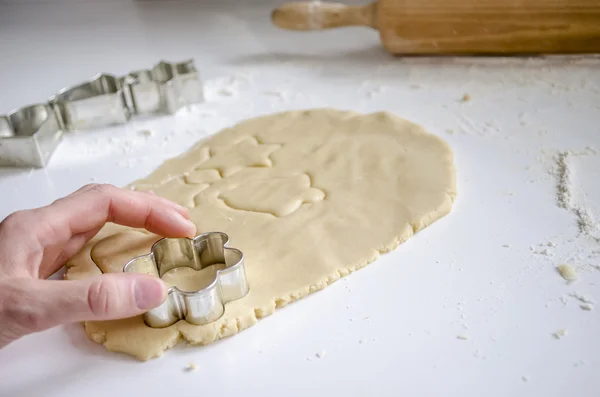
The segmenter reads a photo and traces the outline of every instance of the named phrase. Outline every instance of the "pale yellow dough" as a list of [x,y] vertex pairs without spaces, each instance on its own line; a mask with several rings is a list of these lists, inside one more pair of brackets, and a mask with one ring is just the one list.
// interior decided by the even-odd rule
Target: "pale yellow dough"
[[[229,303],[222,318],[208,325],[195,326],[182,321],[163,330],[146,327],[141,317],[117,321],[85,323],[85,329],[89,337],[109,350],[123,352],[144,360],[159,356],[183,337],[191,344],[206,344],[248,328],[278,308],[318,290],[377,259],[381,253],[392,250],[416,232],[449,212],[456,194],[453,152],[443,140],[424,131],[421,127],[387,113],[361,114],[327,109],[283,113],[253,119],[222,131],[197,145],[182,155],[167,161],[148,177],[131,184],[132,189],[152,191],[190,208],[191,218],[198,227],[198,232],[221,231],[231,236],[230,246],[243,250],[251,290],[245,298]],[[69,264],[67,279],[80,279],[106,272],[119,272],[129,259],[149,252],[151,245],[159,237],[146,232],[108,224]]]

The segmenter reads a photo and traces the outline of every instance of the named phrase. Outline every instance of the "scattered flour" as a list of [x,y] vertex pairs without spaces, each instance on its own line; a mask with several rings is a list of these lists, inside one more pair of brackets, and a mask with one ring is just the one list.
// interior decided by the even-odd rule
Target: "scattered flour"
[[580,232],[600,242],[600,238],[596,234],[599,228],[597,223],[587,208],[573,203],[572,182],[572,171],[569,159],[572,154],[568,151],[557,153],[556,160],[556,168],[554,171],[557,181],[556,190],[557,188],[557,205],[561,208],[569,210],[574,213],[577,218],[577,222]]
[[589,211],[585,207],[576,206],[571,209],[577,217],[578,226],[581,232],[584,234],[591,236],[596,232],[598,227],[596,222]]
[[231,76],[217,78],[205,81],[205,91],[209,100],[214,97],[224,97],[222,96],[231,97],[237,97],[242,89],[249,85],[249,79],[240,74],[238,74]]
[[569,152],[562,152],[557,154],[556,164],[557,162],[557,167],[555,172],[557,179],[557,203],[560,208],[569,209],[571,208],[571,203],[572,197],[570,175],[571,171],[568,160]]

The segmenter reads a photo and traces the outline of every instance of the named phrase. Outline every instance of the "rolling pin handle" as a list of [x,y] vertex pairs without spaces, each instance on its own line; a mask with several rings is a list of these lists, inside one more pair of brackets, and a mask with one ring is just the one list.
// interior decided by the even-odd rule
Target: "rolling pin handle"
[[320,30],[350,26],[365,26],[375,28],[375,19],[376,3],[363,6],[349,6],[338,3],[323,3],[314,1],[312,2],[302,2],[285,4],[281,7],[274,10],[271,15],[272,22],[277,26],[284,29],[302,31]]

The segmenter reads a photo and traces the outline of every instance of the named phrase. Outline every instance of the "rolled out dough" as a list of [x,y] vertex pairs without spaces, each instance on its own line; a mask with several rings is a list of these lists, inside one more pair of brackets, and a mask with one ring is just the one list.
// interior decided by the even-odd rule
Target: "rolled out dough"
[[[84,327],[89,337],[109,350],[127,353],[143,360],[159,356],[183,337],[191,344],[207,344],[249,327],[278,308],[318,290],[377,259],[380,254],[394,249],[416,232],[449,212],[456,194],[453,153],[445,142],[414,124],[387,113],[361,114],[328,109],[281,113],[248,120],[200,142],[181,156],[168,160],[148,177],[133,183],[130,188],[140,190],[152,189],[158,194],[190,208],[191,218],[198,228],[198,232],[221,231],[230,235],[230,245],[244,252],[250,291],[245,298],[227,304],[224,315],[214,323],[197,327],[183,321],[164,329],[153,329],[146,326],[141,317],[105,322],[87,322]],[[120,272],[127,260],[147,252],[159,237],[145,231],[109,224],[68,263],[67,279],[80,279],[106,272]]]

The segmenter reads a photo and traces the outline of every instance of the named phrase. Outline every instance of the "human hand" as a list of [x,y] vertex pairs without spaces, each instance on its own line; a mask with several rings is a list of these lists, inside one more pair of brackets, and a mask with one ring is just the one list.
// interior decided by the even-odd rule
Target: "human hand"
[[45,207],[15,212],[0,223],[0,348],[27,334],[40,331],[66,323],[124,318],[138,315],[162,303],[166,297],[166,287],[160,279],[142,274],[122,273],[105,274],[85,280],[44,280],[54,273],[108,222],[139,228],[143,227],[149,231],[165,237],[193,237],[197,231],[185,208],[151,193],[130,191],[109,185],[91,184]]

